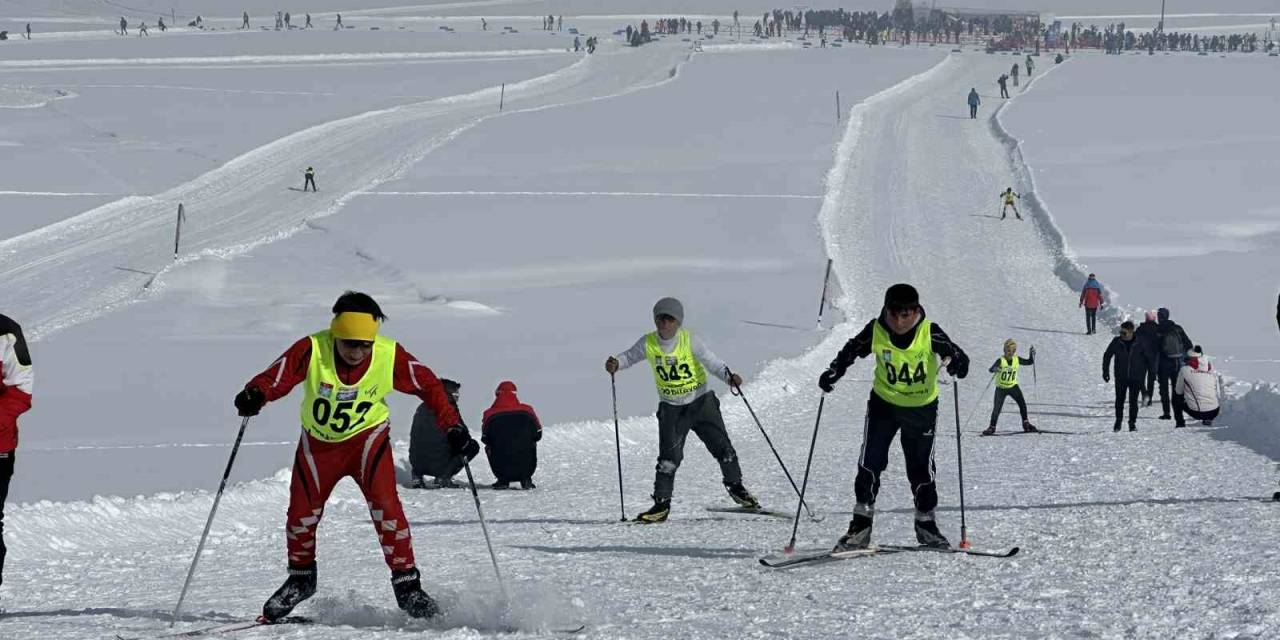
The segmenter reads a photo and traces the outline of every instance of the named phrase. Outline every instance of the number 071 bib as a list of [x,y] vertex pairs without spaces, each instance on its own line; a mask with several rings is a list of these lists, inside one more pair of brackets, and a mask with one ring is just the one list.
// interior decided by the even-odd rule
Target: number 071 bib
[[656,332],[648,334],[645,343],[646,358],[653,369],[655,383],[661,400],[677,401],[686,398],[708,382],[705,369],[693,354],[690,332],[683,328],[678,331],[676,348],[669,354],[663,351]]
[[376,335],[368,369],[360,380],[353,385],[344,384],[338,377],[336,370],[334,337],[327,330],[311,335],[311,353],[301,409],[301,424],[313,437],[330,442],[343,441],[367,429],[380,425],[389,418],[389,409],[385,402],[386,395],[392,390],[396,342]]

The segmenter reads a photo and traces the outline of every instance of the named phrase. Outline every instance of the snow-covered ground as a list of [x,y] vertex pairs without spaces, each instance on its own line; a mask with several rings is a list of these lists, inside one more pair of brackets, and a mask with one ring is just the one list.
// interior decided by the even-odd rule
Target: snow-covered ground
[[[94,638],[153,634],[163,629],[199,533],[236,423],[229,396],[292,340],[322,324],[333,297],[346,286],[371,290],[391,314],[387,330],[442,374],[463,380],[463,411],[473,422],[498,379],[513,378],[547,423],[535,492],[481,492],[499,558],[517,601],[504,613],[470,497],[464,491],[402,491],[427,589],[447,607],[442,620],[409,622],[395,609],[363,499],[349,483],[337,490],[320,531],[321,594],[298,610],[325,624],[246,631],[241,638],[353,638],[541,636],[582,621],[595,638],[740,637],[1274,637],[1280,630],[1274,504],[1274,448],[1215,441],[1220,431],[1266,429],[1277,413],[1268,396],[1253,396],[1218,422],[1227,429],[1173,430],[1146,408],[1137,433],[1111,433],[1111,388],[1097,378],[1105,337],[1079,335],[1074,274],[1096,268],[1127,305],[1158,294],[1151,280],[1120,281],[1082,252],[1075,263],[1060,238],[1079,250],[1090,236],[1072,229],[1036,150],[1041,134],[1015,122],[1078,83],[1073,72],[1116,83],[1110,66],[1134,61],[1083,56],[1037,79],[1002,118],[1024,153],[1013,155],[994,114],[993,82],[1010,57],[895,48],[714,47],[693,56],[677,37],[636,50],[609,45],[591,59],[544,53],[486,55],[504,46],[473,28],[449,41],[397,33],[181,34],[144,51],[114,39],[72,40],[21,60],[82,59],[70,68],[0,67],[0,101],[29,104],[74,82],[75,97],[28,109],[0,110],[0,140],[42,140],[63,157],[0,190],[105,194],[100,196],[0,195],[31,206],[31,215],[6,216],[0,246],[0,298],[35,338],[36,410],[26,416],[6,524],[9,553],[0,637]],[[943,531],[958,539],[955,421],[963,424],[968,536],[978,547],[1022,546],[1013,560],[904,554],[776,573],[754,562],[786,543],[789,521],[703,511],[728,504],[711,458],[689,442],[670,523],[649,528],[619,523],[607,380],[600,361],[644,332],[653,299],[672,292],[685,298],[690,324],[749,379],[745,391],[793,473],[802,473],[818,397],[814,380],[840,346],[876,311],[885,285],[915,282],[930,316],[974,357],[953,416],[951,384],[944,388],[937,456]],[[283,577],[283,533],[294,406],[288,398],[252,421],[180,628],[250,617]],[[800,523],[801,547],[829,546],[845,528],[870,369],[859,363],[826,401],[808,500],[827,519]],[[991,404],[985,369],[1008,336],[1039,351],[1038,371],[1023,380],[1036,424],[1064,434],[977,438]],[[619,376],[627,515],[647,507],[655,446],[652,389],[644,371]],[[792,509],[795,497],[741,402],[722,393],[724,413],[751,487],[769,507]],[[440,10],[468,16],[570,12],[573,3],[465,2],[354,11],[319,0],[311,8],[411,27],[394,16]],[[910,493],[897,462],[885,474],[876,539],[910,541]],[[995,192],[1030,176],[1051,219],[991,221]],[[83,132],[59,137],[56,113],[84,100],[76,116],[106,130],[156,131],[135,155]],[[838,282],[826,332],[812,330],[826,257]],[[1240,82],[1271,69],[1262,56],[1214,61]],[[1153,88],[1112,107],[1126,118],[1169,99]],[[101,172],[62,169],[79,147],[111,159]],[[183,259],[171,262],[175,202],[188,203]],[[1246,178],[1230,199],[1241,206],[1267,207],[1259,179]],[[322,192],[307,196],[290,191],[303,164],[316,164]],[[135,116],[160,99],[177,105],[160,130]],[[1081,125],[1073,146],[1105,152],[1112,138]],[[1149,12],[1148,3],[1084,3],[1073,11]],[[981,120],[968,120],[962,97],[974,85],[985,94]],[[1093,173],[1090,190],[1119,192],[1120,172]],[[137,58],[209,58],[175,65],[91,62]],[[403,439],[413,403],[395,399],[396,436]],[[1240,1],[1198,8],[1222,13],[1262,10]],[[592,3],[596,13],[635,14],[629,3]],[[177,11],[214,9],[212,0],[174,2]],[[412,63],[372,60],[382,53],[424,55]],[[255,122],[217,128],[218,111]],[[28,115],[46,129],[12,125],[8,116]],[[226,61],[243,47],[267,61]],[[731,4],[713,0],[699,10],[726,15]],[[208,155],[207,164],[182,160],[181,148]],[[1257,84],[1257,101],[1274,101],[1274,86]],[[22,157],[5,157],[5,172],[24,171]],[[508,82],[500,115],[493,85]],[[103,11],[67,0],[67,13]],[[1194,56],[1168,56],[1163,64],[1197,63]],[[678,9],[651,2],[645,16]],[[103,175],[134,186],[108,190]]]

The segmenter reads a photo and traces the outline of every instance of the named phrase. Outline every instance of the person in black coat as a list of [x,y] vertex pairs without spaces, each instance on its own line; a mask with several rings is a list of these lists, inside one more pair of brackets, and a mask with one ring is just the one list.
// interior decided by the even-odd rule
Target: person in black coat
[[[1157,363],[1159,354],[1159,343],[1156,311],[1150,311],[1145,312],[1145,320],[1137,326],[1135,333],[1136,339],[1145,346],[1148,356],[1148,362]],[[1153,401],[1157,366],[1149,367],[1146,383],[1142,390],[1143,402],[1146,406],[1151,406]]]
[[494,489],[508,489],[511,482],[520,482],[522,489],[535,489],[532,477],[537,465],[537,443],[542,437],[542,427],[532,407],[521,402],[516,394],[516,385],[510,381],[502,381],[497,388],[493,405],[484,412],[482,420],[482,438],[491,469],[498,480],[492,485]]
[[1157,314],[1158,321],[1156,331],[1159,354],[1157,372],[1162,409],[1161,420],[1175,419],[1175,427],[1186,426],[1180,407],[1173,406],[1173,416],[1170,415],[1172,400],[1169,390],[1176,378],[1185,353],[1195,345],[1187,335],[1181,326],[1170,319],[1170,311],[1166,308],[1159,308]]
[[1133,322],[1127,320],[1121,324],[1121,334],[1113,339],[1104,353],[1102,368],[1103,381],[1111,382],[1114,370],[1115,398],[1115,420],[1113,431],[1120,432],[1123,416],[1124,403],[1127,396],[1129,403],[1129,431],[1136,431],[1136,422],[1138,415],[1138,396],[1147,378],[1147,373],[1152,364],[1149,358],[1149,352],[1141,342],[1136,339]]
[[[413,479],[411,484],[412,488],[448,488],[459,487],[452,479],[463,468],[463,459],[452,455],[445,434],[438,428],[436,414],[424,403],[419,406],[414,415],[411,428],[409,448],[409,458]],[[460,383],[449,379],[440,380],[452,404],[457,411]]]

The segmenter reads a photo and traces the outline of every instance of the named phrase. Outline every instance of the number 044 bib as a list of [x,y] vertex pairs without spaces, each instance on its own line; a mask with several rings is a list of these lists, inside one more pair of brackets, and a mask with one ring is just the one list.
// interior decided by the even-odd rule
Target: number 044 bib
[[311,335],[311,353],[301,409],[301,425],[312,435],[321,440],[332,442],[343,441],[367,429],[380,425],[389,418],[389,410],[384,398],[394,388],[393,375],[396,342],[378,335],[375,339],[368,369],[360,380],[352,385],[343,384],[336,373],[334,338],[328,330]]
[[876,363],[873,389],[878,396],[890,404],[903,407],[920,407],[932,403],[938,396],[937,380],[938,360],[932,349],[931,320],[923,319],[918,325],[913,342],[904,350],[894,346],[887,331],[878,322],[873,325],[872,348]]

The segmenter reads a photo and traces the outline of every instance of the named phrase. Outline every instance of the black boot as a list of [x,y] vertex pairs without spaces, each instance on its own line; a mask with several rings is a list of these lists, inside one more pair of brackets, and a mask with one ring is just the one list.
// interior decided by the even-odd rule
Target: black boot
[[668,517],[670,508],[670,498],[659,499],[655,498],[654,505],[648,510],[639,514],[635,518],[636,521],[642,523],[658,523],[666,521]]
[[940,532],[937,526],[936,521],[932,519],[924,520],[916,518],[915,523],[915,531],[919,545],[940,548],[949,548],[950,544],[946,537]]
[[759,509],[760,505],[758,501],[743,485],[740,481],[739,482],[725,485],[728,492],[733,500],[741,507],[745,509]]
[[521,489],[524,490],[530,490],[536,488],[536,486],[530,478],[527,478],[520,481]]
[[317,575],[316,564],[305,566],[289,566],[289,577],[263,605],[263,617],[269,621],[274,621],[286,616],[299,604],[315,594],[317,583]]
[[1122,421],[1119,419],[1117,419],[1114,424],[1113,429],[1114,432],[1120,432],[1122,427]]
[[416,618],[429,618],[438,615],[440,611],[435,601],[421,588],[419,572],[415,569],[393,571],[391,580],[398,606],[410,616]]
[[835,546],[833,552],[847,551],[866,548],[869,546],[872,532],[873,520],[871,516],[860,514],[855,514],[850,522],[848,530],[839,540]]

